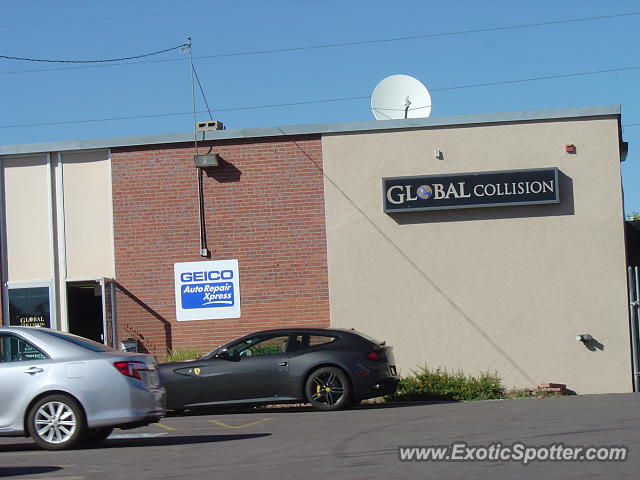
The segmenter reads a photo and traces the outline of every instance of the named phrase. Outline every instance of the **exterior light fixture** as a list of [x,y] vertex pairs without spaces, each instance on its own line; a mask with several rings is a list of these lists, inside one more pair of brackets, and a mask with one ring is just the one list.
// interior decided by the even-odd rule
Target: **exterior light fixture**
[[200,168],[219,167],[220,156],[216,153],[211,154],[204,154],[194,155],[194,161],[196,167]]
[[225,128],[222,122],[214,120],[209,121],[197,122],[196,123],[195,127],[197,131],[220,130],[224,130]]
[[441,150],[437,149],[435,149],[434,152],[434,158],[439,160],[443,160],[444,158],[443,152]]
[[624,141],[623,140],[620,144],[620,161],[622,162],[626,160],[628,154],[629,146],[628,142]]
[[579,342],[585,343],[590,341],[594,339],[593,338],[590,334],[580,334],[576,336],[576,341],[581,341]]

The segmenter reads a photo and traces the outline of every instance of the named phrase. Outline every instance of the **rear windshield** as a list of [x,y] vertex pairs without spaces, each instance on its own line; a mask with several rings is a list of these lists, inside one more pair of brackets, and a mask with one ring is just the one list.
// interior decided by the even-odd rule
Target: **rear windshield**
[[53,330],[41,330],[42,332],[52,336],[76,345],[95,352],[103,352],[114,351],[114,349],[103,344],[78,336],[71,334]]

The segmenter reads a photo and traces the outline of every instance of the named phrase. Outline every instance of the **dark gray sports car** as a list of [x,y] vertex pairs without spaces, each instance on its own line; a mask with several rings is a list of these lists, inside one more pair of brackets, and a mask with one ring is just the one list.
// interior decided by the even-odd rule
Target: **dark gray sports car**
[[263,331],[245,336],[220,347],[196,360],[159,364],[160,379],[166,389],[168,409],[176,411],[204,407],[245,404],[262,404],[307,402],[320,410],[334,410],[354,405],[364,399],[393,393],[399,382],[391,347],[354,330],[294,328]]

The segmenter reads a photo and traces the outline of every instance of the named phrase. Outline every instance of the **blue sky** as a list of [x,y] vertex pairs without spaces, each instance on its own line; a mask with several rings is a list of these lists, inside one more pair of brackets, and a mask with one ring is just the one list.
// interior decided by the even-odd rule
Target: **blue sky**
[[[0,22],[0,55],[50,59],[101,59],[133,56],[177,46],[192,37],[195,66],[214,116],[229,128],[371,120],[368,96],[383,77],[400,73],[411,75],[428,85],[433,101],[432,116],[621,104],[624,139],[630,142],[629,158],[622,165],[626,212],[640,211],[640,100],[637,87],[640,76],[640,6],[636,0],[543,0],[534,2],[457,0],[236,0],[227,2],[123,1],[3,1]],[[2,145],[182,132],[192,130],[191,86],[187,56],[174,51],[121,65],[74,65],[26,62],[0,59],[0,141]],[[520,82],[513,81],[599,71],[615,71]],[[559,22],[593,17],[609,17],[590,20]],[[206,109],[199,96],[197,110]],[[334,44],[349,45],[315,48]]]

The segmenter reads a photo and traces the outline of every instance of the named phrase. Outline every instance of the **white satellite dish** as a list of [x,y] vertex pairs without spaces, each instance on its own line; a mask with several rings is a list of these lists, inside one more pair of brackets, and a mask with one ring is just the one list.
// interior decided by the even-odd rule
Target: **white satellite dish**
[[376,85],[371,98],[371,106],[374,117],[378,120],[397,119],[428,117],[431,112],[431,97],[426,87],[419,80],[407,75],[393,75],[385,78]]

